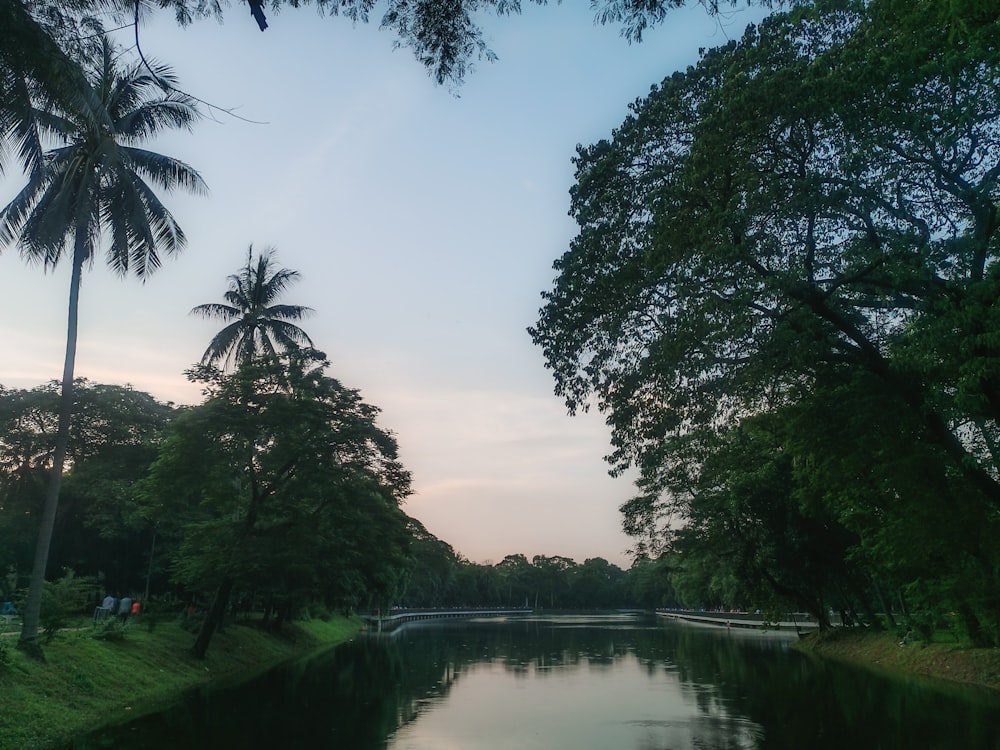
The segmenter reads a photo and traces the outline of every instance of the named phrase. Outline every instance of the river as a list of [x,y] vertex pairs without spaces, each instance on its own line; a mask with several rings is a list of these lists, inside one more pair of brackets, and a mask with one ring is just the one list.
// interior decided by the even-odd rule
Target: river
[[792,635],[685,625],[641,616],[615,615],[442,622],[409,625],[389,635],[367,636],[272,671],[239,688],[199,692],[168,711],[82,737],[70,746],[75,750],[103,748],[286,750],[290,748],[369,750],[761,750],[927,749],[1000,750],[1000,698],[989,691],[939,686],[920,680],[892,680],[859,670],[819,661],[788,649]]

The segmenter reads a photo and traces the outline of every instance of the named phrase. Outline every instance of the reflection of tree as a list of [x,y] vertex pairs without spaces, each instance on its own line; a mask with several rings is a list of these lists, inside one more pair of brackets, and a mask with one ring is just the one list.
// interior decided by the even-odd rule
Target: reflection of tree
[[[690,712],[685,716],[652,717],[636,726],[636,744],[623,750],[675,750],[680,747],[729,748],[808,748],[879,747],[889,750],[934,747],[995,748],[993,737],[1000,715],[995,700],[990,708],[910,684],[894,684],[870,674],[816,662],[788,650],[784,641],[722,630],[706,630],[648,622],[639,627],[566,625],[534,620],[453,623],[408,627],[389,636],[363,638],[266,676],[236,692],[217,693],[144,721],[140,728],[146,750],[179,747],[342,747],[354,750],[383,750],[396,731],[448,697],[474,670],[502,668],[519,680],[545,680],[564,669],[604,670],[633,661],[649,672],[670,674]],[[137,729],[125,726],[120,736],[135,738]],[[625,706],[629,695],[615,696]]]

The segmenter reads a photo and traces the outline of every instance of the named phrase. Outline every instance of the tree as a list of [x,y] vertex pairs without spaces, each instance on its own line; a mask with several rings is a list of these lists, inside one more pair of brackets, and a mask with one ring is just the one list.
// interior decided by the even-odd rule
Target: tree
[[561,556],[553,556],[535,555],[532,559],[532,566],[536,583],[535,606],[539,606],[539,593],[546,597],[541,600],[542,607],[547,602],[550,608],[565,608],[576,570],[579,566],[574,560]]
[[100,105],[89,86],[83,69],[75,59],[85,59],[96,40],[93,34],[99,27],[92,19],[80,17],[74,12],[55,4],[48,4],[43,10],[41,1],[29,7],[18,0],[0,0],[0,28],[5,29],[0,44],[0,176],[3,172],[5,151],[12,148],[18,161],[27,172],[41,167],[43,150],[35,118],[34,103],[40,98],[59,103],[62,108],[100,109]]
[[570,587],[573,594],[572,605],[577,608],[592,609],[609,609],[632,604],[626,581],[626,572],[600,557],[586,559],[583,564],[569,569],[571,580]]
[[[74,405],[66,454],[67,473],[61,488],[60,505],[47,567],[57,570],[68,568],[86,575],[104,574],[108,586],[138,589],[149,567],[143,563],[149,548],[148,529],[141,524],[134,499],[135,486],[156,454],[156,445],[174,411],[171,406],[157,402],[151,395],[128,387],[92,383],[78,378],[74,386]],[[59,417],[60,382],[53,381],[28,390],[0,390],[0,569],[28,570],[32,557],[32,540],[36,539],[45,498],[45,477],[50,474]]]
[[88,85],[101,108],[34,109],[34,118],[49,137],[65,143],[46,152],[41,166],[28,174],[28,183],[0,213],[0,243],[19,245],[24,258],[52,270],[70,249],[71,269],[67,338],[57,439],[20,642],[30,650],[37,642],[38,610],[63,471],[72,409],[80,284],[85,263],[92,262],[103,239],[107,238],[107,263],[122,277],[131,272],[143,279],[160,265],[160,253],[177,253],[186,242],[182,231],[146,180],[168,191],[178,187],[201,193],[206,187],[197,172],[179,160],[141,148],[140,143],[167,128],[190,128],[197,114],[192,99],[175,92],[163,93],[158,80],[173,81],[170,69],[157,63],[149,72],[140,64],[121,70],[116,49],[103,38],[99,55],[88,72]]
[[[892,445],[936,458],[922,467],[944,495],[917,494],[879,451],[882,498],[865,506],[873,515],[881,501],[908,493],[907,501],[922,502],[923,518],[952,508],[969,520],[995,514],[1000,502],[996,452],[1000,415],[1000,349],[992,331],[1000,292],[996,281],[1000,177],[995,10],[976,3],[882,2],[823,2],[773,16],[735,42],[705,53],[698,65],[667,79],[632,106],[632,112],[610,139],[578,150],[571,207],[580,231],[556,266],[559,275],[532,330],[571,412],[595,404],[607,413],[613,432],[613,472],[639,466],[641,495],[626,506],[629,531],[670,535],[663,518],[685,510],[718,443],[714,438],[750,417],[785,409],[846,384],[867,384],[838,390],[859,399],[874,392],[890,393],[899,416]],[[856,405],[841,399],[836,407],[847,412]],[[862,436],[850,435],[841,456]],[[939,31],[946,15],[952,32]]]
[[[874,19],[850,4],[847,10],[774,17],[741,41],[707,53],[699,66],[664,81],[609,140],[579,150],[572,208],[581,228],[569,252],[555,264],[560,274],[531,335],[542,348],[570,409],[582,408],[593,394],[614,417],[618,463],[627,464],[662,436],[765,407],[769,398],[785,398],[818,368],[847,360],[892,382],[926,418],[927,430],[963,460],[968,450],[947,433],[949,415],[935,410],[932,395],[892,367],[890,348],[939,303],[968,299],[972,287],[987,285],[996,227],[978,205],[992,206],[997,192],[996,94],[983,81],[979,58],[951,58],[947,49],[936,50],[922,81],[909,83],[910,67],[900,60],[893,100],[852,68]],[[977,385],[988,408],[990,383]],[[882,57],[873,50],[866,61],[874,68]]]
[[[459,83],[477,60],[496,60],[496,55],[488,46],[478,18],[486,12],[502,16],[520,13],[520,3],[509,0],[460,0],[448,3],[424,1],[388,0],[378,26],[396,35],[395,46],[410,49],[418,61],[438,83]],[[665,20],[667,9],[684,5],[686,0],[605,0],[594,7],[597,22],[622,24],[622,35],[638,42],[647,28]],[[57,15],[65,22],[65,16],[110,13],[117,21],[130,22],[139,19],[147,11],[132,0],[35,0],[34,15],[45,17]],[[222,21],[224,4],[216,0],[158,0],[158,6],[173,10],[178,23],[185,25],[199,18],[213,17]],[[376,3],[371,0],[316,0],[317,11],[334,16],[342,16],[356,24],[369,22]],[[6,48],[21,50],[38,50],[50,33],[58,33],[61,24],[55,23],[50,28],[36,23],[10,40],[0,40],[0,61]],[[300,6],[298,0],[247,0],[251,16],[262,32],[268,27],[265,7]],[[28,15],[23,0],[0,0],[0,20]],[[47,63],[43,56],[28,55],[28,60],[44,74]],[[719,12],[719,0],[698,0],[710,12]],[[545,4],[545,0],[531,0],[536,4]],[[760,0],[762,4],[771,4],[771,0]]]
[[494,566],[499,573],[500,592],[505,606],[510,607],[529,607],[538,594],[535,578],[535,570],[524,554],[508,554]]
[[314,350],[294,350],[282,356],[244,362],[230,375],[209,367],[196,368],[190,376],[206,384],[207,400],[176,419],[150,472],[143,493],[150,518],[170,516],[180,520],[185,534],[174,564],[174,576],[192,590],[216,592],[194,647],[195,655],[203,658],[235,589],[259,587],[279,593],[284,602],[304,594],[327,595],[339,601],[364,601],[364,588],[389,599],[398,592],[407,559],[408,527],[399,505],[409,491],[409,476],[397,460],[395,439],[374,423],[379,410],[326,374],[327,362]]
[[[450,597],[460,563],[459,558],[452,547],[429,532],[418,520],[410,518],[408,523],[411,539],[410,548],[412,561],[408,575],[404,597],[405,606],[420,607],[436,607],[449,606],[452,602]],[[465,604],[472,604],[473,599]]]
[[252,245],[248,248],[246,265],[236,274],[229,276],[230,289],[223,295],[227,303],[206,303],[193,308],[190,313],[229,322],[212,340],[202,358],[202,364],[215,365],[222,362],[224,366],[246,364],[259,357],[273,357],[280,351],[297,348],[301,343],[312,347],[312,341],[303,330],[289,321],[301,319],[312,312],[311,308],[296,305],[274,304],[287,288],[299,278],[298,271],[275,267],[275,250],[268,249],[258,255],[255,261]]
[[630,603],[652,609],[663,607],[675,608],[681,605],[671,579],[671,565],[672,559],[670,555],[665,555],[655,559],[643,556],[637,558],[626,573]]
[[[460,84],[477,61],[497,59],[487,44],[478,17],[491,12],[501,16],[521,13],[521,3],[508,0],[457,0],[447,3],[425,1],[389,0],[378,25],[396,35],[394,46],[410,49],[417,60],[438,83]],[[118,23],[136,23],[149,10],[130,0],[34,0],[27,8],[24,0],[0,0],[0,27],[11,31],[0,38],[0,71],[7,57],[14,61],[10,68],[39,82],[51,92],[63,86],[66,76],[57,63],[53,39],[85,39],[87,35],[71,33],[78,22],[94,23],[94,15],[109,14]],[[689,4],[684,0],[594,0],[595,23],[618,25],[623,38],[640,43],[646,30],[666,22],[670,10]],[[935,29],[945,38],[961,37],[976,28],[987,31],[996,18],[996,9],[977,0],[953,0],[947,3],[924,0],[919,5],[935,16]],[[158,6],[173,9],[179,25],[210,16],[222,21],[224,4],[216,0],[159,0]],[[371,0],[316,0],[318,12],[347,18],[353,23],[368,23],[376,4]],[[264,0],[248,0],[250,14],[262,32],[267,26]],[[737,0],[695,0],[713,15],[727,7],[739,5]],[[802,0],[746,0],[750,3],[769,8],[807,4]],[[299,7],[299,0],[271,0],[270,7]],[[904,0],[885,3],[891,7],[915,5]],[[535,4],[544,5],[547,0],[531,0]]]
[[843,528],[825,505],[803,494],[795,467],[796,457],[781,441],[782,414],[751,417],[719,438],[721,442],[703,464],[686,511],[685,523],[672,547],[679,552],[682,563],[688,567],[699,557],[720,584],[714,591],[725,605],[782,610],[782,603],[809,612],[823,629],[830,625],[827,613],[831,594],[838,589],[853,588],[847,561],[848,550],[857,540]]

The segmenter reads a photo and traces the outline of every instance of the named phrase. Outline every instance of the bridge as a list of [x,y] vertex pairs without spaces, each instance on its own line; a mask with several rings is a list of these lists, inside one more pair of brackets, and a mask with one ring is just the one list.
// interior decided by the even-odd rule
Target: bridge
[[368,626],[378,632],[393,629],[404,623],[427,620],[439,620],[461,618],[520,616],[532,614],[534,610],[528,609],[459,609],[455,610],[394,610],[389,614],[361,615]]

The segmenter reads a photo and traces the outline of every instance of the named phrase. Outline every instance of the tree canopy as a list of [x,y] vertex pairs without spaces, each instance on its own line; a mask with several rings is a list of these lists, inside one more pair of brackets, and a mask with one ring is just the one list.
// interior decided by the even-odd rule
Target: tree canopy
[[297,271],[275,267],[275,249],[267,249],[255,256],[250,245],[245,265],[238,273],[229,276],[230,287],[224,294],[225,303],[209,303],[196,306],[191,312],[206,318],[216,318],[228,323],[211,341],[202,358],[202,364],[231,366],[249,362],[258,357],[273,357],[280,351],[297,348],[301,345],[312,346],[312,341],[303,330],[290,321],[300,319],[312,312],[311,308],[297,305],[278,304],[277,300],[289,285],[300,277]]
[[[52,529],[57,509],[72,407],[80,289],[83,270],[104,244],[108,264],[118,275],[144,278],[160,265],[160,253],[175,253],[185,245],[185,235],[151,186],[168,191],[179,188],[201,193],[206,188],[199,174],[180,160],[139,147],[156,134],[172,128],[189,128],[197,115],[193,100],[175,90],[163,90],[160,81],[174,81],[170,69],[160,64],[121,66],[116,48],[104,35],[98,35],[83,69],[80,93],[54,97],[42,91],[29,92],[26,127],[17,113],[9,127],[22,144],[20,152],[29,167],[27,184],[0,212],[0,245],[18,245],[24,258],[49,270],[69,255],[71,266],[68,319],[59,422],[46,503],[39,534],[32,583],[25,607],[20,645],[35,649],[42,590]],[[8,80],[30,87],[28,80],[12,74]],[[53,146],[36,155],[33,144],[37,135],[40,146]]]
[[[522,7],[520,0],[455,0],[447,3],[436,0],[387,0],[383,3],[367,0],[250,0],[235,2],[235,8],[220,0],[156,0],[150,3],[127,0],[0,0],[0,27],[9,30],[0,41],[0,91],[6,95],[1,100],[10,105],[25,100],[17,93],[18,81],[27,81],[58,95],[73,96],[72,78],[78,75],[64,50],[78,45],[108,17],[122,23],[139,23],[156,8],[172,13],[182,26],[203,18],[219,19],[241,7],[247,12],[246,22],[255,23],[263,31],[276,21],[276,12],[311,4],[320,15],[339,16],[354,24],[366,24],[374,20],[394,37],[393,46],[407,49],[438,83],[459,84],[477,61],[494,61],[497,56],[488,43],[488,32],[482,27],[484,17],[520,14]],[[686,5],[688,0],[599,0],[592,3],[596,23],[617,25],[623,37],[640,42],[646,29],[664,22],[670,9]],[[725,7],[738,5],[738,0],[696,0],[712,14]],[[780,4],[780,0],[750,0],[765,6]],[[17,110],[0,106],[0,118]],[[530,0],[531,4],[544,5],[548,0]]]
[[407,548],[407,526],[399,505],[409,492],[409,475],[397,460],[395,439],[375,424],[378,410],[325,373],[327,363],[313,350],[296,350],[283,357],[262,358],[243,363],[228,376],[212,368],[198,368],[192,376],[206,384],[206,403],[187,411],[174,422],[149,475],[144,493],[150,519],[169,518],[183,526],[183,538],[174,563],[175,576],[192,591],[215,589],[214,601],[196,644],[196,653],[202,657],[235,589],[266,591],[284,603],[311,596],[336,605],[392,593]]
[[[1000,353],[995,335],[1000,132],[998,125],[996,12],[974,3],[954,3],[947,16],[936,3],[856,2],[842,0],[773,15],[739,40],[706,52],[698,64],[668,78],[632,106],[630,115],[608,140],[578,149],[571,210],[580,228],[569,250],[555,265],[558,275],[532,332],[571,412],[597,404],[613,429],[613,471],[638,465],[640,495],[624,507],[628,530],[664,541],[672,524],[689,522],[712,458],[733,438],[718,439],[754,415],[779,414],[793,425],[769,451],[794,456],[794,468],[852,464],[863,473],[847,478],[868,502],[866,510],[835,501],[855,530],[870,529],[881,502],[919,499],[924,515],[953,514],[993,525],[1000,502],[995,446],[1000,424]],[[826,409],[838,413],[844,442],[832,441],[800,417]],[[925,455],[923,492],[899,472],[902,455]],[[874,427],[893,449],[861,456],[859,444]],[[978,569],[986,575],[994,555],[977,546]],[[831,488],[806,482],[825,502],[834,503]],[[874,421],[881,409],[891,409],[895,424]],[[952,21],[950,34],[940,33],[942,20]],[[904,557],[902,534],[893,553]]]

